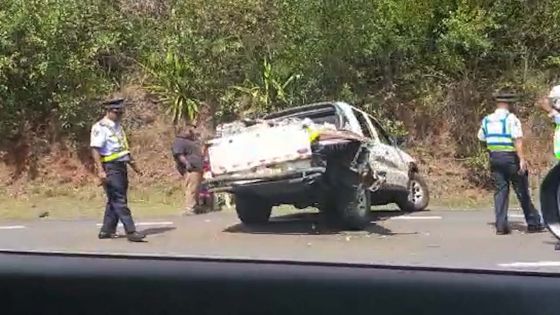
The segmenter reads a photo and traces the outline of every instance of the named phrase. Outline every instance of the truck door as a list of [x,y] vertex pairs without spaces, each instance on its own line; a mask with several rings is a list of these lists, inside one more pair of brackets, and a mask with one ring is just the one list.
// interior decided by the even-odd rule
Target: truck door
[[400,186],[400,177],[397,171],[398,167],[396,153],[391,145],[383,142],[380,138],[369,119],[365,113],[356,109],[352,109],[355,116],[359,123],[361,130],[363,136],[373,140],[373,144],[370,150],[370,159],[373,169],[377,170],[382,175],[387,179],[385,185],[391,187],[396,186]]
[[402,189],[407,189],[408,185],[408,165],[402,155],[401,150],[392,143],[388,135],[385,131],[375,119],[367,115],[368,121],[377,135],[379,142],[379,146],[383,151],[385,158],[384,162],[391,171],[392,177],[391,184],[397,188]]

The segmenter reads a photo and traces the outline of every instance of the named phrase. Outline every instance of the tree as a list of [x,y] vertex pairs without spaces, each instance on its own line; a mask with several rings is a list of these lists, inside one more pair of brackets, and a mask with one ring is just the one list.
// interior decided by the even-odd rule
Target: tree
[[5,0],[0,8],[1,22],[0,27],[0,110],[2,114],[2,123],[0,128],[4,139],[18,138],[27,132],[43,133],[51,123],[56,134],[61,134],[85,127],[86,123],[84,116],[91,112],[91,104],[95,98],[105,95],[112,85],[111,78],[103,67],[102,60],[104,56],[115,54],[125,45],[122,31],[124,27],[111,1],[91,0],[80,2],[65,0]]

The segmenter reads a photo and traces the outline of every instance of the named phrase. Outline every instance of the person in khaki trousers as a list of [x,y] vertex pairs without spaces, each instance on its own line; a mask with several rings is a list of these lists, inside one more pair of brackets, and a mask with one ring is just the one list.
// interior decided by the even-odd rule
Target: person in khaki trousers
[[185,205],[184,214],[189,215],[197,212],[198,200],[198,194],[202,180],[203,168],[203,160],[202,149],[200,145],[197,141],[196,126],[192,124],[188,124],[177,128],[176,135],[172,148],[172,153],[176,163],[177,170],[182,176],[184,181],[185,195]]

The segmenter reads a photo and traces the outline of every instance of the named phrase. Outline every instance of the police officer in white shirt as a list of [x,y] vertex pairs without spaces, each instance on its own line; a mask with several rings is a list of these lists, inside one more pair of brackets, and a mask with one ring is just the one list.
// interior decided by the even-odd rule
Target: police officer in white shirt
[[116,231],[119,219],[123,224],[128,240],[134,242],[141,242],[145,237],[145,235],[137,231],[129,208],[127,204],[127,195],[128,185],[127,166],[130,165],[134,171],[141,174],[130,154],[127,138],[121,124],[122,117],[124,113],[124,99],[118,99],[103,103],[106,109],[106,116],[92,126],[90,145],[92,149],[92,155],[95,162],[98,177],[104,187],[107,196],[107,200],[103,223],[99,235],[99,239],[108,239],[117,237]]
[[482,121],[478,136],[479,140],[485,142],[489,152],[491,169],[495,183],[496,190],[494,198],[496,221],[496,234],[503,235],[511,233],[508,221],[509,186],[511,182],[523,210],[528,227],[526,231],[530,233],[543,231],[544,227],[541,222],[541,216],[535,208],[530,198],[528,180],[528,166],[523,154],[522,129],[519,119],[509,111],[510,104],[516,101],[516,95],[508,92],[501,92],[495,95],[496,105],[495,112],[485,117]]

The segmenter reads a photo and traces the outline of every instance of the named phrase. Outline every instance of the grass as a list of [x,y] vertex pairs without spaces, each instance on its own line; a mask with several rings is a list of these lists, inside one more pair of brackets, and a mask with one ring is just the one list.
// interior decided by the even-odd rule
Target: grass
[[478,209],[485,209],[493,207],[493,198],[491,194],[487,194],[489,195],[479,198],[475,199],[471,198],[467,198],[460,196],[448,196],[444,198],[435,200],[433,199],[431,200],[429,208],[434,210],[443,209],[457,209],[461,210]]
[[[452,195],[437,199],[432,198],[430,205],[430,209],[436,210],[439,209],[457,209],[461,210],[478,209],[493,209],[494,205],[494,191],[481,191],[480,196],[473,198],[469,198],[459,195]],[[538,209],[540,204],[539,197],[540,191],[535,183],[535,185],[530,186],[535,188],[530,191],[530,194],[533,202]],[[512,186],[510,189],[509,202],[509,208],[520,208],[520,206]]]
[[[7,193],[0,192],[0,220],[25,220],[38,218],[41,213],[48,212],[48,218],[61,219],[88,219],[101,218],[104,210],[105,197],[101,188],[92,186],[77,189],[65,186],[36,185],[28,189],[25,196],[10,198]],[[131,187],[129,198],[129,205],[135,217],[142,218],[159,217],[180,214],[183,204],[183,193],[180,185],[171,185]],[[491,209],[493,205],[493,192],[487,192],[475,199],[457,195],[447,196],[443,198],[432,198],[430,206],[431,210],[450,209],[468,210],[473,209]],[[274,210],[274,214],[285,214],[297,211],[288,206],[281,206]],[[510,195],[510,208],[516,208],[520,207],[512,191]],[[396,205],[374,207],[374,209],[397,209]],[[538,190],[532,193],[534,203],[538,203]]]
[[[66,219],[100,218],[104,212],[105,198],[103,191],[98,187],[75,189],[64,187],[34,187],[29,193],[22,197],[10,198],[4,194],[0,199],[0,219],[7,220],[21,220],[37,218],[40,214],[48,212],[49,218]],[[145,188],[131,189],[129,196],[129,206],[136,217],[156,217],[180,214],[182,207],[182,194],[179,187],[153,187]]]

